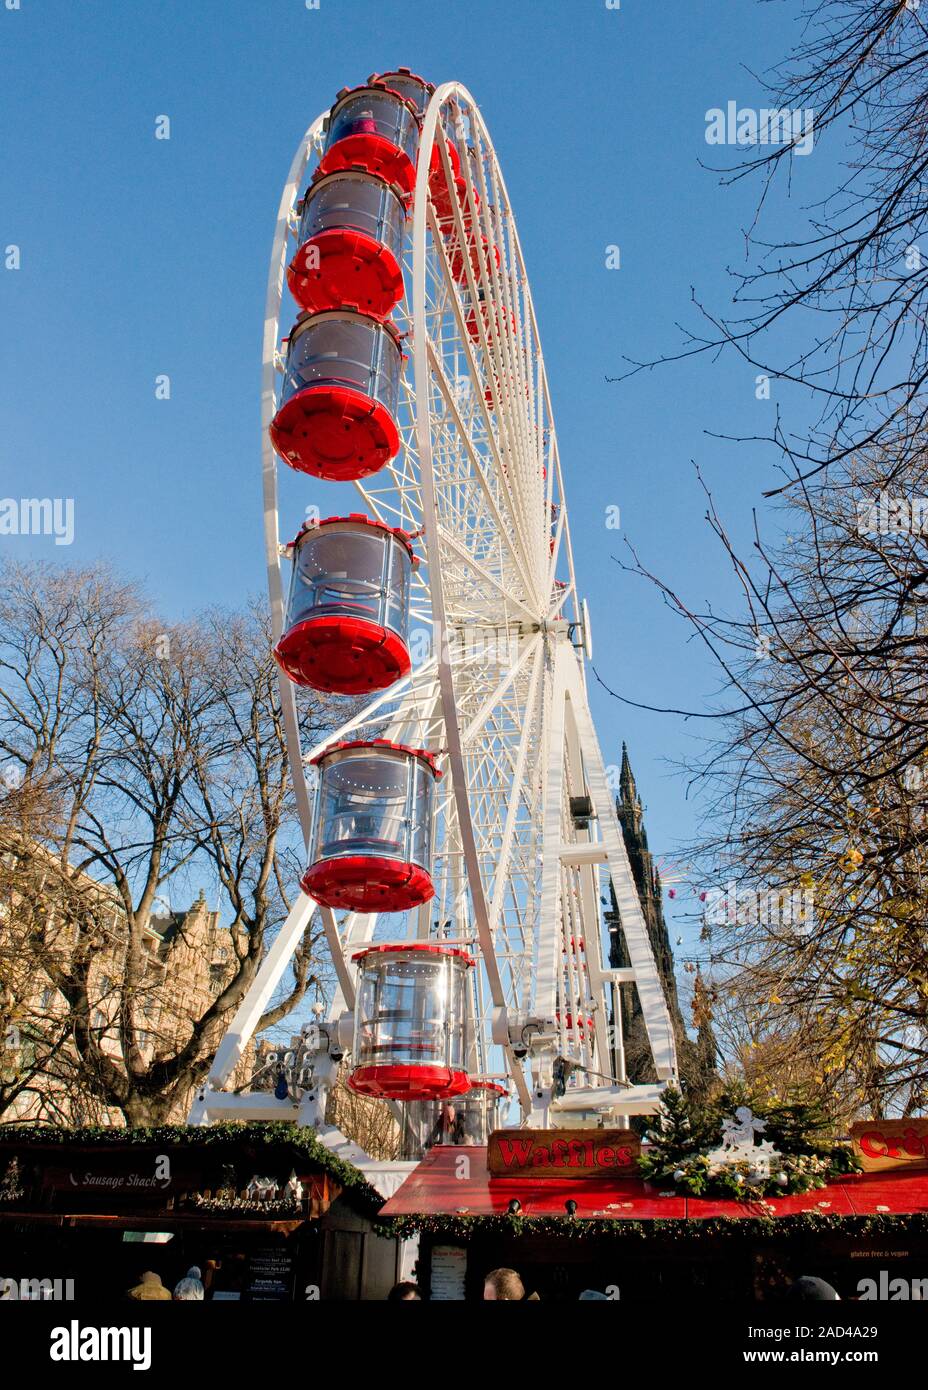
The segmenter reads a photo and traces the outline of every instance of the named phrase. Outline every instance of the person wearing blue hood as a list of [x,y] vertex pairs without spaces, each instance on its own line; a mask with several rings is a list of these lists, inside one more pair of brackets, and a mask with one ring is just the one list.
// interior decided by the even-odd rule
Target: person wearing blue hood
[[201,1271],[199,1267],[193,1266],[188,1269],[186,1276],[179,1281],[173,1292],[173,1301],[204,1301],[204,1286],[201,1279]]

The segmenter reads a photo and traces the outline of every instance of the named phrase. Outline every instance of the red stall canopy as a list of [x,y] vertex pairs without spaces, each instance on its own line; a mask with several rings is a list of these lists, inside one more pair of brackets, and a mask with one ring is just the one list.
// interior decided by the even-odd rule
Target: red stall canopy
[[622,1174],[582,1177],[533,1178],[526,1176],[493,1177],[487,1172],[486,1147],[436,1145],[381,1210],[381,1218],[416,1215],[481,1216],[505,1215],[513,1197],[520,1202],[522,1217],[563,1216],[568,1198],[576,1202],[576,1219],[652,1220],[663,1219],[755,1218],[759,1216],[793,1216],[807,1211],[842,1217],[928,1212],[928,1172],[901,1174],[872,1173],[848,1176],[833,1184],[801,1195],[742,1202],[663,1195],[639,1176]]

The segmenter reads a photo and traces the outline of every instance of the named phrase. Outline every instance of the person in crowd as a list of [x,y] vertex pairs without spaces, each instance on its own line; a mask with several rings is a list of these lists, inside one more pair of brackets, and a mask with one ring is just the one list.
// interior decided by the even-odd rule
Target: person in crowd
[[130,1300],[141,1301],[172,1301],[171,1291],[164,1286],[159,1275],[152,1271],[144,1271],[141,1276],[140,1283],[128,1291],[127,1296]]
[[787,1298],[794,1301],[840,1301],[840,1297],[834,1288],[828,1283],[820,1278],[812,1276],[800,1276],[793,1283],[787,1292]]
[[524,1285],[518,1273],[511,1269],[501,1268],[490,1272],[485,1278],[483,1297],[484,1301],[538,1301],[538,1293],[526,1294]]
[[413,1282],[408,1281],[404,1281],[396,1284],[389,1293],[387,1301],[421,1301],[422,1297],[418,1285]]
[[483,1297],[484,1301],[516,1301],[525,1299],[525,1289],[520,1277],[513,1269],[501,1268],[489,1273],[485,1279]]
[[199,1267],[194,1265],[189,1268],[185,1277],[180,1280],[174,1289],[173,1296],[174,1301],[203,1301],[205,1292],[201,1276],[201,1271]]

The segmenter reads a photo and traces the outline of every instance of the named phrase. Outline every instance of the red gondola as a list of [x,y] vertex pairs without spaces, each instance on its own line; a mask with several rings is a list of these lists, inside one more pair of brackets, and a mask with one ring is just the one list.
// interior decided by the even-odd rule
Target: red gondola
[[295,300],[310,313],[349,307],[383,320],[390,313],[403,295],[402,252],[407,211],[398,190],[372,172],[352,169],[315,177],[299,205],[299,247],[287,270],[288,285]]
[[[480,234],[481,249],[472,234],[467,240],[473,272],[476,279],[480,279],[482,262],[489,265],[490,255],[490,244],[487,236]],[[458,239],[455,238],[450,251],[450,266],[452,277],[457,281],[465,284],[467,280],[464,251]],[[498,248],[495,244],[492,248],[492,255],[498,271],[501,265],[501,256]]]
[[478,305],[469,310],[465,318],[465,329],[474,341],[479,341],[479,329],[478,314],[484,325],[485,331],[488,337],[504,337],[509,330],[515,336],[517,329],[515,314],[504,305],[496,305],[494,314],[493,306],[486,303],[481,289]]
[[434,894],[431,872],[433,786],[441,775],[430,752],[383,740],[335,743],[318,755],[319,777],[310,863],[301,881],[304,891],[324,906],[367,912],[403,911],[428,901]]
[[324,174],[360,166],[377,173],[388,182],[397,184],[407,195],[414,191],[419,142],[419,115],[413,103],[378,79],[365,86],[340,92],[329,114],[325,149],[318,168]]
[[[385,88],[395,92],[413,106],[420,120],[424,117],[429,101],[435,90],[434,85],[405,67],[383,73],[372,74],[367,85],[372,88]],[[437,141],[432,148],[429,167],[430,185],[433,197],[446,187],[443,165],[440,152],[440,146]],[[459,152],[453,139],[444,133],[454,181],[459,178],[461,165]]]
[[472,1089],[465,1067],[466,972],[476,962],[458,947],[431,942],[406,942],[368,946],[354,957],[360,967],[353,1049],[354,1066],[348,1085],[359,1094],[406,1101],[428,1101],[458,1096]]
[[276,452],[294,469],[327,479],[342,481],[355,480],[376,472],[398,453],[400,440],[396,417],[404,358],[397,327],[367,315],[344,310],[311,315],[302,312],[288,339],[281,403],[269,429]]
[[276,660],[294,683],[348,696],[386,688],[408,673],[411,667],[407,638],[411,574],[418,564],[407,532],[360,514],[331,518],[304,526],[289,548],[293,567],[286,629],[273,651]]

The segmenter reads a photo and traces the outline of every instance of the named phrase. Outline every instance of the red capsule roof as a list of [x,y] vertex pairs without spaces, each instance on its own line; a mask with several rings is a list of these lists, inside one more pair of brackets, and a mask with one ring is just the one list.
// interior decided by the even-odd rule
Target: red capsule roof
[[386,522],[359,513],[353,513],[346,516],[331,516],[315,522],[306,521],[287,548],[295,547],[305,535],[336,523],[353,523],[359,525],[365,525],[392,535],[404,545],[410,556],[414,567],[418,567],[419,559],[414,552],[412,546],[413,537],[402,528],[389,526]]
[[417,758],[428,766],[436,780],[442,778],[443,772],[437,767],[435,754],[425,749],[411,747],[400,743],[382,739],[352,741],[344,740],[331,744],[309,761],[313,765],[318,765],[327,757],[337,752],[355,749],[366,749],[375,751],[380,748],[398,751]]
[[469,966],[475,966],[476,960],[461,948],[430,942],[410,941],[403,943],[372,944],[366,947],[352,956],[352,961],[356,962],[371,954],[380,954],[406,952],[410,951],[461,958]]

